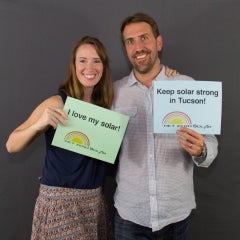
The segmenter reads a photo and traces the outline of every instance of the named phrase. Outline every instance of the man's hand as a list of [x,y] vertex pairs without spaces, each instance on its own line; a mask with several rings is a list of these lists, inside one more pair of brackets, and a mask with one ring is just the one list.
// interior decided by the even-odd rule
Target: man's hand
[[203,136],[197,132],[191,129],[184,127],[183,127],[176,131],[177,136],[178,134],[178,139],[179,143],[182,147],[184,149],[191,155],[197,157],[201,155],[205,145],[205,140]]

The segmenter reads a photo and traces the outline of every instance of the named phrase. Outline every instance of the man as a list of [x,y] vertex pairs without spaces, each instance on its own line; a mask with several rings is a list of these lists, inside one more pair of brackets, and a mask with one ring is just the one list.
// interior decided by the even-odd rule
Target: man
[[153,114],[152,110],[153,92],[153,81],[170,80],[194,80],[188,76],[180,75],[168,77],[164,74],[166,68],[161,63],[158,53],[162,50],[163,41],[156,23],[149,15],[138,13],[127,18],[122,22],[121,29],[122,41],[133,69],[130,75],[115,83],[115,100],[112,108],[131,117],[126,131],[119,158],[119,164],[117,176],[117,187],[115,195],[115,205],[117,212],[115,219],[115,234],[116,240],[166,239],[171,240],[186,240],[190,212],[196,207],[193,185],[193,165],[208,167],[217,155],[218,140],[212,135],[203,136],[195,131],[187,128],[181,128],[174,134],[153,134]]

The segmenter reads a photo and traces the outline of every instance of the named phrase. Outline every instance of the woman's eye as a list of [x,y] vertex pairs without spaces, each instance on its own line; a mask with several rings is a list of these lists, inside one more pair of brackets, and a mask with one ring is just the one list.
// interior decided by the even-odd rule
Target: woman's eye
[[97,64],[101,63],[101,60],[96,60],[93,62]]
[[87,61],[83,59],[80,59],[79,62],[81,63],[85,63]]

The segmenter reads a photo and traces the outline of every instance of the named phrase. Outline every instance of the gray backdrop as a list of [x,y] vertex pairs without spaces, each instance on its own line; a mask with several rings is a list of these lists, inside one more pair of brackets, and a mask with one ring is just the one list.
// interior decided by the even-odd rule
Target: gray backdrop
[[[189,240],[216,240],[237,239],[240,232],[239,224],[240,216],[240,177],[239,118],[238,106],[239,86],[240,33],[239,29],[240,17],[239,13],[240,1],[236,0],[128,0],[115,1],[111,0],[84,0],[0,0],[0,78],[1,84],[0,107],[1,111],[0,166],[0,238],[6,240],[28,240],[30,236],[33,209],[39,186],[38,178],[41,174],[44,156],[44,141],[43,136],[39,138],[23,152],[10,155],[5,148],[5,142],[10,132],[28,116],[35,106],[45,98],[56,92],[58,86],[65,76],[71,48],[78,39],[85,35],[92,35],[100,38],[108,50],[114,79],[120,78],[129,72],[129,67],[121,46],[119,27],[121,21],[124,17],[137,11],[143,11],[153,16],[159,24],[164,40],[163,63],[176,69],[180,72],[200,80],[223,81],[223,100],[222,133],[219,137],[219,154],[213,165],[207,169],[195,169],[195,189],[198,208],[194,212],[189,236]],[[112,195],[115,187],[114,176],[114,167],[109,169],[105,190],[112,214],[113,214]]]

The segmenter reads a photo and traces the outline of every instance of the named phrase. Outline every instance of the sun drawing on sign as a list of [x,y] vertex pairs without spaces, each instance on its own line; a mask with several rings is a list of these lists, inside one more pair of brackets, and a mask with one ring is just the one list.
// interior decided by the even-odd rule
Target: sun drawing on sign
[[88,137],[84,134],[82,132],[74,131],[69,133],[65,136],[64,141],[65,139],[65,141],[74,143],[78,145],[83,145],[81,146],[89,147],[90,143]]
[[190,124],[192,123],[190,117],[186,114],[183,112],[177,111],[173,111],[175,112],[171,112],[166,115],[163,119],[162,123],[165,124],[179,125]]

